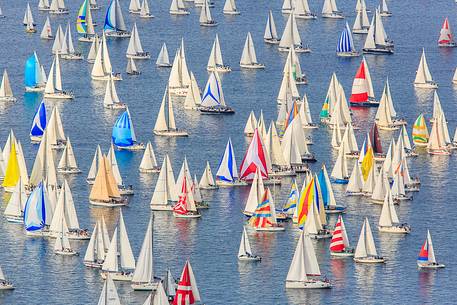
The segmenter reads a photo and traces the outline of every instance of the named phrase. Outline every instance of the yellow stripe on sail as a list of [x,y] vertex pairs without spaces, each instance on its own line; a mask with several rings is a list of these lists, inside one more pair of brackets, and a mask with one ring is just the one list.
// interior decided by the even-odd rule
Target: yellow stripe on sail
[[364,181],[366,181],[368,178],[369,174],[374,162],[373,161],[373,151],[371,147],[369,147],[367,152],[364,157],[362,162],[362,166],[361,168]]
[[3,187],[15,187],[18,182],[20,178],[20,172],[15,145],[14,141],[11,146],[10,154],[6,170],[5,177],[3,183]]

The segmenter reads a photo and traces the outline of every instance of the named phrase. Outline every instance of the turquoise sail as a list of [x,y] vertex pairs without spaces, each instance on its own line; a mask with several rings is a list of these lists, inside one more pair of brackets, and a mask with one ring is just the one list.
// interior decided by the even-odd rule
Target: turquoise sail
[[30,135],[36,137],[42,136],[46,127],[46,110],[44,100],[40,103],[40,104],[35,114],[32,124]]
[[119,3],[118,0],[111,0],[110,4],[107,10],[105,18],[104,29],[105,32],[123,32],[127,31],[127,30],[122,14],[121,8]]
[[80,34],[86,34],[87,32],[86,14],[88,2],[90,0],[85,0],[81,6],[78,13],[76,28],[77,28],[77,32]]
[[128,147],[133,145],[135,141],[135,137],[134,135],[133,128],[128,111],[125,111],[119,116],[114,125],[112,131],[112,140],[115,145],[121,147]]
[[25,66],[25,80],[24,82],[25,86],[30,87],[35,87],[40,83],[41,77],[41,69],[36,53],[35,53],[27,59]]
[[43,183],[41,182],[30,195],[27,200],[24,211],[24,223],[26,231],[36,231],[41,229],[45,227],[46,221],[46,198]]

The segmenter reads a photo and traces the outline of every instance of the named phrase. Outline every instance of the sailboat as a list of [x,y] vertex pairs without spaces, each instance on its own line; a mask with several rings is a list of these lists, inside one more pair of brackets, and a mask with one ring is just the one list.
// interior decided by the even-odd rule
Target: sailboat
[[[115,80],[122,80],[120,73],[113,72],[108,50],[105,32],[102,37],[102,40],[99,46],[98,46],[96,55],[91,73],[91,78],[95,80],[108,80],[112,77]],[[111,0],[116,1],[118,0]]]
[[393,42],[388,37],[385,31],[379,11],[376,9],[375,13],[372,19],[364,45],[363,50],[364,53],[375,54],[393,54],[394,50],[394,46]]
[[156,61],[156,66],[159,67],[172,67],[169,60],[169,56],[167,48],[166,43],[164,42],[159,53],[158,57]]
[[392,14],[389,10],[387,6],[386,0],[380,0],[380,3],[381,1],[379,8],[381,18],[382,17],[391,17],[392,15]]
[[157,288],[155,292],[151,292],[148,297],[143,304],[144,305],[170,305],[170,301],[168,296],[167,295],[163,285],[162,282],[159,282]]
[[352,32],[355,34],[367,34],[369,30],[370,26],[370,22],[367,13],[366,7],[364,5],[362,9],[357,11],[357,15],[354,24],[352,28]]
[[429,154],[436,155],[450,155],[450,152],[445,141],[442,126],[442,117],[441,115],[438,119],[433,121],[429,139],[427,146],[427,151]]
[[102,7],[97,3],[97,0],[89,0],[90,6],[91,9],[94,10],[98,10]]
[[340,145],[336,162],[331,173],[331,180],[333,183],[342,184],[348,184],[349,180],[349,176],[347,166],[347,162],[345,154],[345,149],[344,145]]
[[177,286],[176,293],[173,300],[173,305],[191,305],[197,302],[201,302],[200,294],[197,285],[193,270],[189,261],[186,261],[185,265],[181,274],[181,276]]
[[187,137],[188,133],[185,131],[177,128],[176,126],[174,114],[172,101],[169,93],[169,89],[167,85],[162,100],[161,105],[154,128],[153,133],[158,136],[177,137]]
[[249,217],[253,215],[254,214],[257,207],[262,199],[265,192],[265,190],[262,177],[261,176],[259,169],[257,168],[253,179],[251,185],[248,198],[247,198],[245,207],[243,213],[245,215]]
[[139,171],[142,173],[153,173],[160,172],[160,168],[158,166],[155,154],[152,145],[150,141],[149,140],[146,146],[145,151],[143,156],[139,167]]
[[28,33],[34,33],[37,31],[35,27],[36,25],[34,22],[34,20],[31,9],[29,3],[27,3],[27,6],[23,21],[24,26],[26,27],[25,30]]
[[446,266],[443,264],[441,264],[436,261],[433,245],[431,235],[428,229],[427,231],[427,237],[423,245],[422,246],[417,259],[417,264],[419,268],[425,268],[432,269],[443,268]]
[[248,118],[243,132],[246,137],[252,137],[256,128],[258,124],[257,120],[255,116],[254,111],[251,111]]
[[101,162],[103,162],[103,156],[101,150],[100,145],[97,145],[97,146],[89,171],[86,181],[87,183],[91,185],[94,183],[97,173],[100,161]]
[[127,200],[121,197],[118,186],[113,175],[111,171],[111,165],[106,156],[103,156],[99,163],[98,171],[93,185],[90,193],[89,202],[94,205],[106,207],[116,207],[120,206],[127,205]]
[[393,197],[392,196],[392,192],[388,186],[384,201],[378,225],[378,229],[380,232],[393,233],[398,233],[403,234],[410,233],[411,228],[407,223],[400,224],[394,205]]
[[209,5],[209,0],[204,0],[204,3],[202,7],[199,19],[200,26],[211,27],[217,26],[218,24],[212,17]]
[[457,47],[457,44],[454,39],[449,22],[447,16],[444,21],[443,25],[440,31],[440,35],[438,41],[438,46],[441,47]]
[[97,268],[101,268],[105,259],[106,254],[105,251],[109,246],[109,238],[108,233],[104,224],[104,220],[102,217],[102,221],[97,220],[91,235],[87,249],[84,257],[83,262],[86,267]]
[[100,48],[100,44],[98,35],[96,33],[92,41],[90,49],[86,59],[88,63],[94,63],[98,53],[98,49]]
[[69,14],[69,10],[65,6],[64,0],[51,0],[51,2],[49,12],[51,14],[61,15],[62,14]]
[[117,93],[114,81],[114,77],[110,76],[106,83],[105,95],[104,96],[103,105],[105,108],[112,109],[126,109],[127,105],[121,102]]
[[339,215],[336,223],[335,228],[332,234],[332,238],[330,244],[330,252],[331,256],[344,257],[350,257],[354,256],[354,249],[350,245],[342,215]]
[[347,21],[344,29],[343,32],[342,32],[338,42],[336,52],[337,52],[337,56],[344,57],[356,57],[360,55],[356,50],[354,44],[351,31],[349,27]]
[[357,71],[353,81],[352,90],[351,94],[350,101],[351,106],[364,107],[375,107],[379,106],[379,101],[375,100],[373,87],[371,77],[367,63],[364,56]]
[[223,72],[230,72],[231,70],[230,66],[226,65],[224,65],[222,55],[221,49],[219,41],[218,34],[216,34],[216,36],[212,46],[211,52],[208,60],[207,67],[207,71],[212,72],[212,71]]
[[[135,268],[135,261],[131,247],[122,213],[120,209],[119,222],[114,232],[104,261],[102,267],[101,277],[105,279],[109,276],[115,281],[131,281],[133,276],[133,271]],[[119,232],[119,242],[118,239],[118,230]]]
[[77,33],[82,36],[78,37],[78,41],[85,42],[93,42],[96,36],[91,11],[91,7],[90,0],[84,0],[84,1],[79,10],[77,19],[76,24]]
[[127,61],[126,73],[129,75],[140,75],[141,73],[138,69],[133,58],[129,58]]
[[293,13],[298,19],[317,19],[317,15],[311,12],[310,8],[309,7],[308,0],[293,0],[294,4],[292,5],[294,6]]
[[72,99],[75,97],[71,91],[64,91],[62,88],[62,81],[61,74],[59,56],[58,52],[54,57],[51,67],[46,85],[44,92],[44,98],[55,99]]
[[379,105],[379,107],[375,118],[377,126],[381,129],[390,131],[399,129],[406,124],[405,120],[396,118],[396,112],[393,107],[393,103],[390,91],[389,81],[387,79]]
[[172,15],[189,15],[190,13],[186,8],[183,2],[183,0],[172,0],[171,7],[170,5],[169,13]]
[[114,144],[118,149],[123,150],[135,151],[140,150],[144,150],[145,148],[144,144],[137,141],[132,119],[129,111],[128,106],[125,111],[118,117],[113,127],[112,132],[112,140]]
[[81,170],[78,168],[74,154],[74,152],[69,138],[67,138],[65,148],[62,155],[57,168],[58,172],[65,174],[76,174],[81,173]]
[[80,52],[76,52],[74,48],[73,41],[71,33],[70,25],[68,22],[63,40],[62,42],[61,40],[61,47],[59,51],[60,52],[58,52],[62,59],[73,60],[79,60],[83,59],[83,58]]
[[153,213],[150,218],[143,242],[137,262],[133,275],[131,287],[135,290],[156,290],[158,283],[157,279],[154,275],[153,252],[153,224],[154,218]]
[[148,5],[148,0],[143,0],[141,5],[139,15],[140,13],[140,18],[144,18],[146,19],[150,18],[154,18],[154,14],[153,16],[150,12],[149,3]]
[[178,196],[175,192],[175,181],[172,167],[171,162],[167,154],[163,161],[162,166],[160,170],[159,176],[156,183],[153,195],[150,202],[150,206],[151,210],[156,211],[172,211],[172,207],[169,202],[178,200]]
[[217,72],[213,70],[209,77],[202,95],[202,100],[201,104],[198,108],[199,111],[204,114],[234,114],[234,110],[230,107],[226,105],[225,99],[223,94],[221,81]]
[[235,0],[226,0],[223,9],[223,14],[230,15],[239,15],[240,13],[236,6]]
[[243,227],[243,231],[241,240],[238,253],[238,260],[243,261],[260,261],[262,257],[255,255],[253,255],[252,252],[248,236],[245,227]]
[[18,181],[17,181],[12,194],[4,211],[4,215],[8,222],[17,223],[23,223],[23,213],[27,199],[27,197],[23,181],[20,177]]
[[276,211],[272,196],[270,191],[267,187],[262,195],[259,199],[258,204],[253,214],[249,219],[247,224],[256,231],[269,232],[275,232],[284,231],[285,229],[282,225],[278,224],[276,215]]
[[119,0],[111,0],[106,13],[104,27],[104,33],[107,37],[124,38],[130,37],[131,33],[127,29],[124,20]]
[[438,88],[438,84],[433,80],[430,72],[428,66],[427,61],[425,55],[425,50],[423,49],[419,65],[416,73],[416,77],[414,81],[414,87],[416,88],[427,89],[436,89]]
[[341,11],[339,11],[336,4],[336,0],[324,0],[324,2],[322,12],[322,17],[324,18],[339,19],[343,19],[344,17]]
[[126,55],[127,58],[140,59],[150,59],[150,55],[149,52],[145,52],[142,47],[142,46],[136,23],[134,23],[133,29],[131,34],[129,43]]
[[41,11],[49,11],[50,9],[50,7],[49,0],[39,0],[38,6],[38,10]]
[[27,232],[27,236],[36,236],[38,237],[47,236],[49,232],[49,227],[53,212],[52,210],[53,208],[50,201],[46,187],[41,181],[36,188],[32,192],[29,196],[26,202],[24,210],[24,226]]
[[110,276],[108,276],[103,286],[103,288],[98,301],[98,305],[121,305],[121,303],[114,283]]
[[65,40],[65,35],[63,30],[62,29],[61,25],[59,25],[56,31],[55,38],[52,47],[52,54],[56,54],[61,51],[62,46],[66,39]]
[[310,48],[306,45],[303,45],[301,40],[296,21],[294,14],[290,14],[288,19],[278,47],[278,51],[288,52],[292,46],[297,53],[311,52]]
[[54,107],[50,118],[46,128],[47,134],[47,139],[48,143],[52,149],[60,150],[64,148],[66,143],[66,139],[61,119],[60,113],[57,107]]
[[10,82],[6,68],[3,73],[3,75],[0,87],[0,102],[14,102],[18,100],[13,96],[13,94]]
[[332,286],[328,280],[320,278],[321,274],[314,248],[310,237],[302,231],[288,272],[285,285],[286,289],[312,289],[331,288]]
[[199,187],[200,189],[209,190],[217,189],[218,188],[217,184],[214,179],[213,174],[209,163],[207,160],[206,165],[206,166],[199,183]]
[[13,284],[9,281],[6,278],[0,265],[0,290],[14,290],[15,288]]
[[272,12],[270,9],[269,13],[265,29],[264,36],[264,42],[270,44],[279,44],[280,40],[277,33],[276,27],[273,16]]
[[413,125],[412,136],[414,145],[420,147],[424,147],[428,146],[429,136],[428,130],[427,128],[426,121],[423,114],[420,114],[415,121]]
[[385,259],[377,254],[376,248],[368,218],[365,218],[359,238],[355,252],[354,257],[354,261],[358,263],[384,263]]
[[54,37],[52,33],[52,30],[50,22],[49,17],[47,17],[41,33],[40,36],[41,39],[48,40],[52,40]]
[[193,73],[192,71],[191,74],[191,83],[184,102],[184,109],[195,110],[197,110],[199,106],[200,106],[202,102],[200,90],[197,82]]
[[349,196],[356,196],[363,195],[363,186],[364,186],[361,169],[359,163],[360,162],[354,162],[354,166],[346,189],[346,195]]
[[119,169],[113,143],[112,141],[110,147],[109,151],[107,155],[107,159],[111,168],[111,171],[116,183],[117,183],[118,188],[121,195],[134,195],[133,185],[124,185]]
[[180,193],[177,204],[173,206],[173,213],[174,217],[181,218],[200,218],[201,216],[196,207],[196,204],[192,195],[191,185],[192,181],[188,181],[186,175],[184,175]]
[[24,70],[25,77],[24,81],[25,87],[26,92],[43,92],[46,84],[46,76],[44,70],[40,64],[37,54],[34,51],[33,55],[28,58],[25,65],[25,72]]
[[168,84],[170,93],[179,96],[186,96],[188,90],[190,85],[190,77],[189,72],[187,66],[184,47],[184,41],[185,40],[181,39],[181,44],[179,49],[177,51],[173,63],[169,78],[169,82]]
[[141,3],[140,5],[140,0],[131,0],[129,6],[129,13],[135,14],[139,14],[140,13],[140,9]]
[[[253,69],[261,69],[265,68],[265,65],[258,63],[257,59],[254,45],[252,37],[250,32],[248,32],[244,46],[240,62],[240,67],[244,68]],[[226,0],[229,1],[231,0]]]
[[[72,249],[68,238],[63,231],[62,231],[56,239],[54,246],[54,252],[56,255],[73,256],[78,255],[80,254]],[[64,222],[62,222],[62,226],[66,226]]]
[[218,169],[216,173],[216,185],[224,187],[236,186],[243,185],[248,185],[243,181],[239,180],[238,172],[237,167],[233,146],[230,138],[229,138],[225,149],[224,154],[219,163]]
[[325,213],[330,214],[341,213],[345,213],[347,209],[345,206],[336,203],[336,202],[331,183],[325,164],[323,164],[321,170],[318,175],[318,181],[322,198],[323,204],[325,209]]

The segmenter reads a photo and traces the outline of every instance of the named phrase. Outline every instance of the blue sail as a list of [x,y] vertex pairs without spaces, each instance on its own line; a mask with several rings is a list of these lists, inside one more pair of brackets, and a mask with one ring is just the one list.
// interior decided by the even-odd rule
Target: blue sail
[[336,51],[339,53],[345,53],[352,52],[354,51],[352,35],[348,25],[347,22],[345,28],[342,32],[338,42],[337,49]]
[[28,58],[25,65],[25,73],[24,71],[25,77],[25,81],[24,79],[25,86],[30,87],[35,87],[38,83],[39,77],[39,73],[41,73],[39,63],[37,59],[36,54],[34,54]]
[[24,223],[26,231],[36,231],[41,229],[45,226],[46,222],[46,199],[43,183],[41,182],[30,195],[27,200],[25,205],[24,212]]
[[126,147],[134,145],[134,139],[132,131],[132,127],[130,121],[129,115],[127,111],[126,111],[120,115],[116,121],[113,127],[112,134],[112,140],[115,145],[121,147]]
[[327,207],[329,203],[329,195],[328,188],[323,169],[321,169],[318,175],[318,180],[320,188],[323,201],[324,207]]
[[115,0],[111,0],[110,4],[108,7],[105,18],[104,28],[105,32],[106,30],[111,31],[115,31],[116,29],[116,15],[115,17],[116,11],[115,4]]
[[43,135],[46,127],[46,110],[44,100],[40,103],[40,104],[35,114],[32,124],[30,135],[38,137]]
[[217,174],[216,172],[216,177],[221,180],[229,182],[231,182],[235,181],[238,176],[237,168],[231,139],[229,139],[223,156],[219,164]]

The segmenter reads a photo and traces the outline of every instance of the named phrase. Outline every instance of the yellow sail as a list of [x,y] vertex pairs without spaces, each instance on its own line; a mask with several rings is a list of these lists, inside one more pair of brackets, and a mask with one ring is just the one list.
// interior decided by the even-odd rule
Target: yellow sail
[[374,163],[373,148],[372,150],[371,145],[368,149],[368,150],[363,159],[361,168],[364,182],[365,181],[367,181],[370,171]]
[[111,166],[110,162],[106,156],[104,159],[106,171],[106,179],[107,183],[108,193],[111,198],[121,198],[120,194],[119,189],[111,170]]
[[3,183],[3,187],[12,187],[16,186],[20,178],[20,172],[16,149],[14,141],[13,140],[11,147],[10,154],[6,170],[5,177]]

